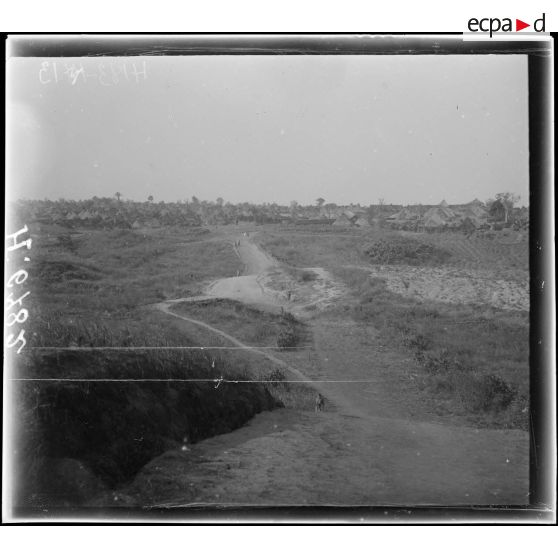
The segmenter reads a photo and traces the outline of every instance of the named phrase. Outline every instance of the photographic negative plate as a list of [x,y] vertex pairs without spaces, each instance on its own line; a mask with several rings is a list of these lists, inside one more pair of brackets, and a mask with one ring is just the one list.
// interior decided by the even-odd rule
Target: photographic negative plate
[[228,523],[549,523],[555,520],[555,436],[552,95],[550,77],[553,41],[464,41],[456,35],[169,35],[29,36],[10,36],[7,45],[7,138],[3,506],[4,520],[13,523]]

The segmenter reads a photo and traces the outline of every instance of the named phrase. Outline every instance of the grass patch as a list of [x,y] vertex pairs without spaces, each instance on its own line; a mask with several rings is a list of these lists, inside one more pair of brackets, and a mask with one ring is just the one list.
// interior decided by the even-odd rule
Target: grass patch
[[226,299],[211,299],[200,301],[179,303],[173,306],[173,310],[183,314],[188,317],[201,320],[232,335],[241,341],[248,344],[271,347],[276,346],[283,349],[302,345],[306,339],[307,333],[305,325],[288,312],[280,314],[274,314],[233,301]]
[[373,233],[357,233],[345,235],[338,234],[298,233],[263,231],[258,233],[258,241],[264,250],[268,251],[278,260],[291,266],[298,267],[336,266],[342,264],[353,264],[362,262],[361,247]]
[[446,409],[463,415],[466,421],[477,426],[526,429],[528,424],[529,364],[529,333],[527,312],[502,310],[472,305],[457,305],[438,302],[421,302],[390,292],[382,279],[372,279],[366,271],[341,267],[348,264],[358,266],[393,263],[430,266],[444,263],[493,269],[504,279],[510,272],[527,271],[526,243],[507,246],[488,240],[471,241],[451,233],[437,235],[366,231],[329,235],[293,233],[286,230],[261,233],[259,237],[263,246],[288,265],[304,267],[321,266],[331,271],[348,285],[356,299],[331,312],[333,320],[339,312],[350,312],[355,319],[371,323],[379,330],[384,344],[410,353],[422,366],[424,373],[419,383],[427,396],[436,401],[450,401]]
[[[113,487],[130,479],[146,462],[166,449],[239,428],[257,412],[280,406],[262,383],[223,383],[216,389],[215,378],[242,380],[256,377],[248,362],[220,351],[174,350],[163,347],[199,345],[174,326],[173,320],[146,307],[151,302],[198,294],[203,282],[237,273],[238,259],[229,245],[206,232],[193,235],[164,228],[144,233],[126,230],[60,232],[34,231],[33,256],[27,268],[30,316],[26,326],[27,348],[14,359],[13,374],[33,380],[16,384],[15,402],[20,444],[18,451],[19,501],[23,506],[81,504],[91,495],[85,488]],[[162,347],[158,350],[76,351],[62,348],[113,347]],[[55,351],[38,350],[38,347],[61,347]]]
[[311,267],[315,266],[334,267],[345,264],[394,263],[401,263],[413,265],[431,265],[449,262],[453,260],[452,252],[429,242],[427,238],[420,240],[391,232],[370,230],[341,234],[291,233],[284,231],[283,233],[268,231],[261,233],[258,238],[261,245],[277,259],[289,265],[297,267]]
[[419,303],[388,291],[383,280],[370,278],[365,271],[340,269],[336,272],[351,288],[358,301],[351,306],[352,316],[357,320],[370,322],[378,328],[385,344],[395,343],[401,348],[411,352],[424,371],[422,386],[434,397],[449,399],[470,422],[478,426],[527,429],[528,423],[529,366],[528,317],[526,312],[515,312],[464,305],[453,305],[438,303]]
[[314,410],[314,406],[316,397],[316,391],[305,383],[299,382],[290,382],[289,379],[292,379],[292,375],[287,369],[275,368],[271,371],[260,375],[261,381],[265,383],[270,394],[286,408],[308,411]]
[[200,284],[216,278],[235,275],[238,265],[238,259],[228,243],[213,238],[211,234],[198,231],[179,235],[171,229],[151,230],[149,234],[128,230],[88,231],[72,234],[70,242],[65,235],[38,235],[33,244],[34,256],[29,265],[29,285],[34,309],[39,309],[48,314],[63,309],[66,315],[81,316],[86,319],[110,315],[121,316],[140,306],[170,298],[178,298],[200,294]]
[[329,269],[343,265],[364,265],[372,263],[384,264],[435,265],[450,263],[454,265],[494,270],[501,274],[503,278],[513,278],[517,272],[528,272],[528,243],[526,238],[521,242],[506,244],[497,239],[466,238],[461,234],[449,232],[439,234],[413,233],[405,231],[367,230],[350,229],[350,231],[318,232],[292,230],[288,228],[278,229],[270,228],[262,229],[258,234],[258,240],[264,249],[268,250],[279,261],[297,267],[315,267],[320,266]]
[[371,263],[382,264],[432,265],[447,263],[452,260],[452,255],[449,251],[426,242],[422,242],[414,238],[404,237],[396,235],[391,235],[375,240],[364,248],[364,253]]

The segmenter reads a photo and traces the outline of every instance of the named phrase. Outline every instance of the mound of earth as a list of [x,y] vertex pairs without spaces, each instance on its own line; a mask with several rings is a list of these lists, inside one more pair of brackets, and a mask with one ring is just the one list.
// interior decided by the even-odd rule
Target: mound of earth
[[385,280],[387,288],[393,292],[420,300],[428,300],[459,304],[476,304],[487,305],[507,310],[529,311],[529,290],[528,275],[518,275],[517,281],[501,279],[495,272],[488,270],[468,270],[449,266],[445,267],[425,268],[407,266],[383,265],[369,268],[371,276]]

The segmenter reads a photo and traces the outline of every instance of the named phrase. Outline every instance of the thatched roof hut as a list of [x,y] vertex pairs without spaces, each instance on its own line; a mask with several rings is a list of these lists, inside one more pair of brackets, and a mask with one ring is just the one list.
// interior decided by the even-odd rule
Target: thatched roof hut
[[344,214],[342,214],[333,222],[333,226],[348,227],[352,226],[353,224],[351,220]]
[[364,228],[371,227],[371,225],[367,218],[364,216],[360,216],[355,222],[354,224],[359,227]]

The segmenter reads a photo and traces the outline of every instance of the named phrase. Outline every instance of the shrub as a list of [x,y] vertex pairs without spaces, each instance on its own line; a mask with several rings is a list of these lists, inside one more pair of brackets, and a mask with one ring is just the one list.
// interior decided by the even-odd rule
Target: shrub
[[40,262],[36,269],[36,274],[40,281],[46,284],[59,283],[69,280],[98,280],[102,278],[102,274],[100,269],[93,265],[82,263],[78,263],[61,258],[54,260],[44,260]]
[[482,404],[484,409],[487,410],[497,411],[507,408],[511,403],[517,394],[517,388],[509,384],[504,380],[498,376],[493,374],[490,374],[482,377]]
[[[285,381],[286,377],[285,372],[278,368],[270,373],[265,380],[266,381],[270,382],[273,387],[277,387],[281,383]],[[288,384],[285,384],[285,388],[288,389]]]
[[277,346],[282,349],[296,346],[298,339],[298,335],[294,327],[288,326],[289,327],[282,328],[279,333],[277,339]]
[[293,326],[298,323],[298,321],[295,316],[291,313],[287,311],[284,311],[281,315],[283,321],[290,325],[291,326]]
[[379,239],[365,247],[364,252],[367,257],[374,263],[381,264],[405,264],[414,265],[437,264],[445,263],[450,260],[452,256],[450,252],[439,247],[410,238],[397,236],[392,236]]
[[58,244],[65,250],[71,252],[75,252],[77,248],[77,244],[75,240],[70,233],[65,233],[57,236]]
[[313,281],[317,278],[317,274],[314,272],[310,270],[302,270],[298,275],[298,280],[302,282],[308,282]]
[[[526,420],[518,414],[526,407],[526,398],[520,395],[516,386],[507,382],[496,374],[484,374],[476,371],[465,365],[452,353],[446,349],[439,350],[431,353],[426,352],[430,342],[420,334],[406,339],[406,345],[415,349],[414,360],[427,371],[431,388],[436,392],[444,392],[455,395],[466,410],[474,412],[497,413],[508,412],[508,418],[504,421],[507,427],[524,427]],[[517,409],[518,402],[521,398],[525,403],[521,408]]]
[[418,334],[413,336],[406,339],[405,344],[409,347],[421,352],[429,349],[431,345],[431,341],[428,338],[421,334]]
[[315,390],[304,382],[298,382],[290,383],[288,380],[291,376],[287,369],[276,368],[268,373],[261,374],[260,379],[265,382],[266,388],[279,407],[309,411],[313,409],[316,395]]

